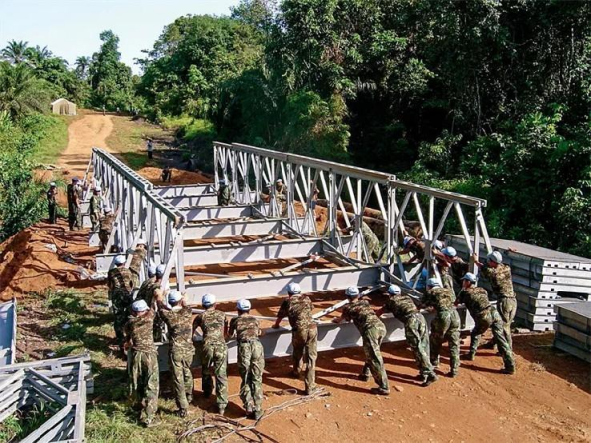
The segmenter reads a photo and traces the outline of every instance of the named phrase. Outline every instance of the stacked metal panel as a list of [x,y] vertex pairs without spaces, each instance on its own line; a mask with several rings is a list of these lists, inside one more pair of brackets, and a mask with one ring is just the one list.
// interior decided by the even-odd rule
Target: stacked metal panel
[[16,323],[17,319],[16,308],[16,299],[4,303],[0,303],[0,366],[12,364],[15,358],[16,338]]
[[580,302],[557,305],[555,309],[557,316],[554,324],[555,332],[554,346],[559,349],[569,353],[590,363],[591,363],[591,302]]
[[[517,321],[531,330],[540,331],[552,330],[556,315],[554,309],[558,305],[579,300],[589,300],[591,293],[591,259],[585,258],[515,241],[490,238],[492,248],[502,253],[504,262],[511,266],[513,283],[518,303]],[[469,251],[463,236],[451,236],[447,235],[447,244],[457,249],[460,256],[465,259],[469,259]],[[485,245],[482,241],[479,253],[480,257],[486,257],[487,253]],[[483,280],[483,286],[487,288],[487,282]]]

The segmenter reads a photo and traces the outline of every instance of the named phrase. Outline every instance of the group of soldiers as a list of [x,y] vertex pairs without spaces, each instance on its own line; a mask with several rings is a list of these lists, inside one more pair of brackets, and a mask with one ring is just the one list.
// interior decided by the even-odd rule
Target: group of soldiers
[[[74,177],[71,182],[67,187],[68,217],[69,230],[78,230],[82,229],[82,222],[81,203],[83,199],[83,187],[79,179]],[[47,191],[46,196],[48,204],[49,223],[54,225],[57,221],[58,215],[57,197],[58,193],[57,183],[51,182]]]
[[[262,380],[266,354],[259,338],[263,333],[256,317],[250,314],[251,302],[243,298],[236,305],[237,315],[228,322],[228,314],[217,309],[215,294],[204,294],[201,301],[203,309],[194,319],[192,311],[179,291],[163,289],[162,280],[165,270],[164,265],[148,267],[148,277],[138,289],[139,267],[145,258],[145,249],[141,240],[140,252],[134,251],[130,260],[123,255],[115,257],[116,267],[109,272],[109,289],[115,318],[114,326],[121,349],[127,352],[130,386],[140,413],[140,419],[147,427],[155,424],[159,387],[157,355],[155,341],[160,341],[161,325],[166,324],[170,346],[169,357],[175,397],[180,416],[185,417],[193,397],[194,384],[190,368],[195,355],[194,336],[200,330],[202,337],[201,359],[203,396],[210,397],[214,392],[219,413],[224,414],[228,401],[227,361],[228,357],[227,341],[235,336],[237,343],[239,372],[241,379],[240,395],[247,416],[258,420],[263,414]],[[406,341],[413,353],[423,386],[428,386],[439,379],[435,371],[439,366],[441,349],[444,342],[449,342],[450,364],[449,377],[457,377],[460,364],[460,316],[457,309],[458,304],[465,305],[474,320],[469,351],[462,358],[469,360],[475,359],[481,336],[490,328],[504,364],[501,372],[512,375],[515,371],[510,328],[514,307],[514,297],[509,266],[503,264],[500,252],[493,252],[487,258],[486,264],[475,261],[482,274],[489,280],[497,300],[497,307],[491,304],[486,290],[477,286],[477,276],[467,271],[460,277],[461,287],[456,295],[449,279],[428,278],[423,296],[419,298],[395,285],[391,285],[386,289],[387,302],[376,310],[356,287],[349,287],[345,292],[347,301],[335,323],[352,321],[362,337],[365,362],[358,379],[366,381],[372,376],[377,386],[371,390],[378,395],[389,395],[390,391],[380,347],[387,332],[381,316],[389,312],[404,325]],[[315,378],[318,333],[310,298],[302,293],[298,283],[290,283],[287,288],[288,296],[281,304],[273,328],[279,328],[283,318],[288,318],[292,335],[292,377],[304,377],[306,396],[318,390]],[[441,248],[440,269],[446,268],[453,277],[454,249]],[[421,309],[434,311],[430,331]]]

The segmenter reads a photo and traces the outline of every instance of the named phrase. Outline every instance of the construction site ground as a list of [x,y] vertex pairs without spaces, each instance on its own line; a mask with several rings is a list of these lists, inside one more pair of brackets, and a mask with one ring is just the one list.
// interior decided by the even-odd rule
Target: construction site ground
[[[501,359],[493,350],[481,350],[474,362],[463,362],[459,376],[453,379],[445,376],[448,370],[448,348],[444,348],[439,381],[426,388],[420,386],[412,353],[404,344],[385,344],[382,349],[392,393],[388,398],[369,393],[374,382],[362,382],[356,378],[363,364],[363,351],[360,347],[320,353],[317,364],[317,383],[331,393],[329,397],[286,408],[260,421],[257,429],[273,440],[281,442],[322,441],[468,442],[501,441],[542,442],[550,441],[591,442],[591,366],[552,347],[553,333],[520,333],[513,336],[518,373],[510,377],[500,373]],[[17,348],[19,360],[39,359],[80,353],[89,349],[93,360],[94,390],[87,411],[87,439],[92,442],[162,442],[175,441],[180,434],[203,423],[203,413],[215,413],[215,400],[201,397],[200,370],[195,371],[195,399],[187,419],[177,418],[168,375],[163,375],[160,408],[161,426],[149,429],[140,427],[127,399],[126,363],[117,356],[111,315],[108,310],[105,283],[91,279],[93,256],[98,249],[86,246],[88,231],[69,232],[64,220],[56,226],[40,223],[5,241],[0,247],[0,297],[4,300],[16,296],[19,302]],[[126,117],[90,113],[70,126],[70,143],[62,159],[72,174],[82,175],[90,155],[90,146],[102,143],[108,150],[109,126],[123,128],[130,127]],[[290,377],[291,358],[267,360],[264,376],[265,409],[302,396],[304,382]],[[244,415],[238,394],[240,379],[235,365],[230,365],[228,417],[238,420]],[[277,312],[280,299],[253,300],[256,313],[270,317]],[[340,299],[340,294],[328,293],[313,296],[317,311]],[[223,434],[212,430],[202,434],[194,434],[188,441],[210,441]],[[249,264],[244,272],[265,272],[272,268],[263,264]],[[224,310],[233,312],[233,302],[219,305]],[[462,344],[462,352],[467,352],[469,337]],[[228,265],[219,265],[216,271],[228,271]],[[150,172],[148,178],[157,179],[157,172]],[[241,441],[237,435],[226,441]]]

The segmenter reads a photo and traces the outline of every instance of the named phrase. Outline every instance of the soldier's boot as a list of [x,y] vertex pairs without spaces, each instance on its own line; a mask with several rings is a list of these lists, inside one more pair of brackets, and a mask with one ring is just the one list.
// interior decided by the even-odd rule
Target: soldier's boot
[[438,357],[437,359],[433,360],[431,360],[431,365],[432,365],[434,369],[438,369],[439,367],[440,361]]
[[515,371],[515,367],[506,367],[502,369],[501,368],[501,373],[511,375],[515,374],[516,370]]
[[184,418],[186,417],[188,412],[187,409],[181,408],[178,412],[179,417]]
[[385,389],[380,387],[376,387],[371,389],[371,392],[377,395],[382,395],[386,396],[390,395],[390,391],[389,389]]
[[366,363],[363,368],[361,372],[358,377],[359,380],[364,381],[369,381],[371,373],[370,370],[369,365]]
[[458,370],[456,369],[451,369],[448,373],[447,375],[451,378],[456,378],[458,375]]
[[258,420],[263,416],[264,412],[262,409],[261,410],[255,411],[253,415],[253,418],[256,420]]
[[438,378],[437,375],[433,374],[430,374],[426,376],[422,384],[423,387],[427,387],[439,379]]
[[305,395],[310,396],[308,395],[312,395],[320,391],[320,388],[319,388],[315,386],[310,388],[305,391]]
[[254,408],[252,404],[248,404],[245,409],[247,418],[248,417],[254,417]]

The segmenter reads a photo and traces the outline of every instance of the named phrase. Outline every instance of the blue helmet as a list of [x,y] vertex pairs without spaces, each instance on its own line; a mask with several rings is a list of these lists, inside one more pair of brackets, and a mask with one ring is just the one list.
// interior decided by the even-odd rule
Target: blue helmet
[[441,284],[437,278],[430,278],[429,280],[428,278],[427,285],[429,287],[441,287]]
[[202,305],[207,308],[215,304],[216,302],[216,296],[212,294],[208,293],[206,294],[204,294],[202,298]]
[[401,289],[399,286],[391,284],[388,288],[388,293],[392,295],[396,295],[401,294]]
[[355,286],[351,286],[347,288],[345,292],[346,296],[350,298],[358,297],[359,295],[359,289]]
[[237,310],[242,311],[249,311],[251,308],[251,304],[249,300],[245,299],[242,299],[237,302]]
[[467,272],[462,278],[462,280],[466,280],[474,284],[477,282],[477,278],[475,274],[470,272]]

